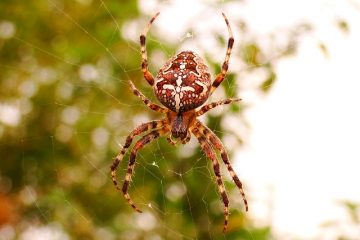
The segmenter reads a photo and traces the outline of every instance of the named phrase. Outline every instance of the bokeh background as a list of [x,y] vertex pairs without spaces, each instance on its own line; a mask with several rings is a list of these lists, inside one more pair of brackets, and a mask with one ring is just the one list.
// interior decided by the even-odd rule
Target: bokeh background
[[[360,239],[359,142],[359,83],[358,63],[360,32],[360,1],[307,1],[197,1],[47,0],[33,1],[1,0],[0,5],[0,239],[36,240],[41,239],[142,239],[146,240],[181,239]],[[224,142],[237,172],[244,183],[251,211],[245,213],[241,197],[224,167],[222,172],[230,199],[231,213],[228,233],[222,233],[223,209],[209,160],[204,157],[195,139],[185,146],[170,146],[164,138],[149,145],[138,154],[135,174],[129,192],[144,214],[134,213],[113,185],[110,176],[110,165],[129,132],[139,124],[162,116],[149,110],[131,92],[127,83],[131,79],[151,100],[156,101],[154,94],[143,78],[140,66],[139,36],[150,18],[156,11],[161,11],[147,38],[150,69],[154,76],[167,59],[182,50],[190,49],[203,56],[214,76],[220,69],[225,53],[228,34],[221,12],[226,12],[234,32],[235,41],[228,77],[208,101],[214,101],[230,97],[242,97],[241,104],[217,108],[201,118]],[[127,155],[118,170],[119,182],[125,177]]]

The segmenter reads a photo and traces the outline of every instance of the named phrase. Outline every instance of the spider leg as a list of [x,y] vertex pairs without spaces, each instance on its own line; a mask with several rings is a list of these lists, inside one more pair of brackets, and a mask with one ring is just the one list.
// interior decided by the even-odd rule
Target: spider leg
[[233,34],[228,20],[224,13],[222,13],[223,16],[228,29],[229,35],[228,44],[225,59],[223,63],[221,71],[216,77],[211,87],[210,94],[218,87],[225,78],[228,69],[229,61],[230,57],[232,48],[233,48],[234,40]]
[[164,124],[164,120],[155,120],[157,121],[153,121],[146,123],[142,124],[136,128],[130,133],[126,139],[124,146],[114,159],[113,162],[111,166],[111,170],[112,180],[114,185],[117,189],[121,191],[122,190],[118,185],[118,183],[116,179],[116,171],[120,162],[121,162],[127,150],[130,146],[132,142],[134,137],[140,134],[149,130],[162,128]]
[[227,99],[211,103],[206,105],[202,107],[198,110],[196,111],[196,115],[197,117],[202,115],[209,111],[210,110],[218,106],[223,105],[229,104],[234,102],[238,102],[242,100],[243,99],[237,98],[232,98],[228,99]]
[[144,77],[151,86],[155,85],[154,84],[154,79],[151,73],[149,72],[148,67],[148,63],[146,47],[146,36],[152,24],[156,18],[160,13],[161,12],[157,12],[151,19],[141,35],[140,36],[141,53],[142,61],[142,71],[144,75]]
[[229,158],[225,148],[220,139],[208,128],[199,121],[197,120],[195,124],[195,125],[203,135],[220,153],[221,157],[227,168],[233,180],[237,186],[242,196],[245,207],[245,210],[248,211],[248,203],[244,192],[242,183],[239,179],[232,166],[229,160]]
[[218,189],[221,195],[224,206],[224,216],[225,220],[224,221],[223,232],[227,231],[229,216],[229,206],[228,208],[229,202],[228,197],[226,193],[225,188],[220,172],[220,166],[213,148],[212,147],[206,139],[196,127],[191,130],[192,132],[198,140],[202,149],[205,153],[206,155],[212,162],[213,167],[216,178],[217,186],[218,184]]
[[147,98],[135,87],[134,83],[130,80],[129,82],[132,90],[134,94],[135,95],[141,99],[145,105],[149,107],[151,109],[157,112],[163,113],[167,113],[168,111],[168,110],[152,102]]
[[165,134],[169,131],[168,130],[164,128],[156,130],[155,130],[145,135],[139,140],[137,141],[131,151],[127,171],[125,178],[125,180],[121,189],[123,193],[125,198],[132,207],[136,211],[141,213],[142,211],[135,206],[128,192],[129,184],[131,180],[134,170],[135,161],[136,157],[138,151],[144,147],[147,144],[151,142],[160,136]]

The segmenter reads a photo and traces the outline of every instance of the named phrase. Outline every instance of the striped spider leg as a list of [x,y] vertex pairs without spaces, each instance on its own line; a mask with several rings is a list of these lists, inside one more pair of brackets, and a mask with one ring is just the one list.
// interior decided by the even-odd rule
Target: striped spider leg
[[227,50],[226,52],[225,59],[222,66],[221,71],[216,77],[211,87],[210,94],[214,92],[216,89],[222,82],[225,79],[228,69],[230,57],[234,42],[234,39],[232,31],[228,20],[225,14],[223,12],[222,14],[224,19],[227,26],[228,31],[229,35]]
[[[141,212],[134,204],[130,197],[128,193],[128,187],[131,180],[132,175],[135,162],[136,153],[147,144],[154,140],[158,137],[165,134],[169,131],[166,124],[167,121],[165,120],[157,120],[142,124],[133,130],[127,137],[124,146],[118,154],[114,159],[111,168],[112,181],[117,189],[123,192],[125,198],[129,203],[136,211]],[[120,188],[117,182],[116,177],[116,171],[126,152],[130,146],[134,138],[135,137],[151,130],[153,131],[143,136],[140,140],[136,142],[132,150],[130,155],[130,159],[124,183],[122,188]],[[142,100],[144,104],[154,111],[162,113],[166,113],[168,110],[164,108],[153,103],[142,94],[134,85],[131,80],[129,82],[132,90],[134,94]]]
[[202,134],[197,126],[194,126],[194,127],[191,131],[194,135],[197,138],[202,150],[206,155],[212,162],[214,173],[215,173],[216,181],[218,188],[220,194],[224,205],[224,219],[225,217],[223,228],[223,232],[227,231],[229,216],[229,202],[228,197],[226,193],[224,184],[221,176],[219,162],[218,162],[216,154],[213,148],[204,135]]
[[[163,120],[157,120],[142,124],[133,130],[127,137],[124,145],[121,150],[114,159],[111,168],[112,181],[117,189],[123,192],[125,198],[135,211],[141,212],[134,204],[130,197],[128,193],[128,187],[131,180],[132,175],[135,162],[136,153],[147,144],[154,140],[158,137],[168,132],[166,128]],[[129,163],[124,183],[122,188],[119,187],[116,177],[116,173],[118,166],[122,160],[126,152],[130,146],[135,136],[139,135],[145,132],[150,131],[148,130],[152,130],[151,132],[145,135],[139,140],[135,144],[131,151]]]
[[141,63],[142,70],[144,77],[148,83],[152,86],[154,85],[154,78],[148,69],[148,63],[146,47],[146,36],[148,31],[149,31],[152,24],[157,17],[160,13],[161,12],[157,12],[151,19],[141,35],[140,36],[141,53],[142,61],[142,65]]
[[229,161],[229,158],[225,148],[223,144],[220,139],[216,136],[216,134],[207,127],[200,122],[200,121],[196,120],[195,126],[202,134],[211,145],[212,146],[220,152],[220,155],[230,174],[233,180],[237,186],[243,199],[244,204],[245,206],[245,210],[248,211],[248,205],[246,197],[243,188],[242,182],[240,181],[231,164]]

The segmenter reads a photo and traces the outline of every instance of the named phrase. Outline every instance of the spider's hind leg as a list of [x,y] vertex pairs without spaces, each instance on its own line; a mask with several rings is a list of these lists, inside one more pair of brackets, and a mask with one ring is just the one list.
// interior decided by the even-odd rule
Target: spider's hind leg
[[141,53],[142,61],[141,68],[142,66],[142,71],[147,82],[152,86],[154,85],[154,79],[152,75],[148,69],[148,63],[146,47],[146,36],[153,22],[160,13],[161,12],[157,12],[151,19],[141,35],[140,36]]
[[230,57],[234,42],[234,39],[232,31],[228,20],[224,13],[222,13],[224,19],[228,29],[229,35],[227,50],[226,52],[225,59],[222,66],[221,71],[216,77],[211,87],[210,94],[214,91],[216,90],[216,89],[222,82],[224,80],[228,70],[229,63]]

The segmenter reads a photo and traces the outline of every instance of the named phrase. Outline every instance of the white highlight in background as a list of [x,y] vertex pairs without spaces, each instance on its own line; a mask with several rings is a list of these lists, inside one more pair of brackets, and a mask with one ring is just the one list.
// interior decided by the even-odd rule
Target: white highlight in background
[[[253,108],[248,110],[247,115],[252,127],[252,132],[248,146],[236,155],[241,163],[236,164],[252,192],[264,191],[264,186],[271,185],[274,190],[271,201],[273,205],[270,215],[276,231],[282,236],[287,235],[310,238],[324,234],[319,227],[323,223],[330,221],[346,222],[346,210],[338,204],[345,199],[360,202],[360,191],[356,184],[360,182],[360,147],[360,114],[359,110],[360,96],[359,92],[360,86],[356,49],[359,49],[360,35],[359,29],[360,17],[359,12],[351,11],[345,3],[333,7],[344,13],[351,29],[349,34],[345,34],[338,29],[330,17],[316,20],[324,23],[314,26],[321,31],[315,31],[316,36],[310,36],[300,41],[299,55],[281,61],[277,66],[278,80],[268,96],[254,104]],[[315,38],[322,38],[329,50],[329,59],[322,55]],[[253,216],[262,218],[263,208],[255,209],[259,202],[264,203],[265,199],[254,199]],[[359,232],[354,229],[347,232],[351,236],[358,237]],[[335,239],[335,235],[328,238],[326,239]],[[323,10],[319,6],[318,13]],[[299,12],[306,10],[299,8]]]

